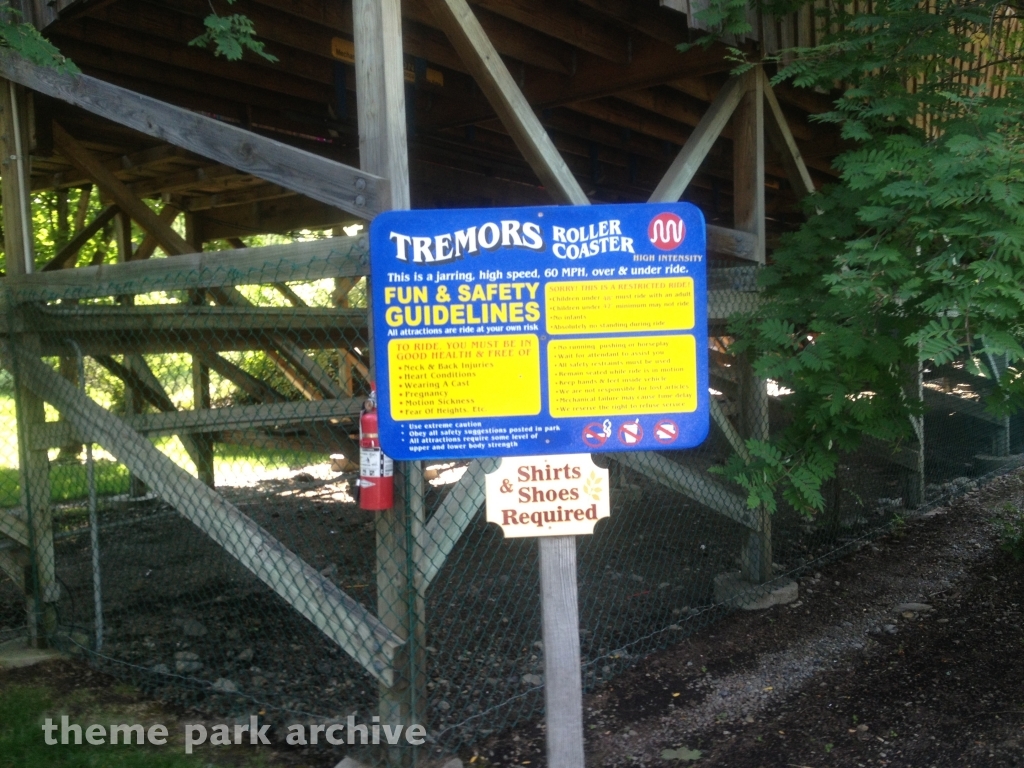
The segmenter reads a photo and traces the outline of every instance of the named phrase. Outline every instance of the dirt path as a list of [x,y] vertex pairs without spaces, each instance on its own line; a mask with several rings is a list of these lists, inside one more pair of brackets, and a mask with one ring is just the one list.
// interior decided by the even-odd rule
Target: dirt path
[[[757,613],[736,613],[678,646],[656,655],[586,699],[588,766],[699,766],[729,768],[793,768],[895,766],[911,768],[1024,766],[1024,565],[1016,563],[998,547],[1002,518],[1024,502],[1024,479],[1017,475],[1003,478],[801,580],[799,602]],[[545,766],[542,729],[532,728],[505,735],[479,747],[477,763],[490,766]]]

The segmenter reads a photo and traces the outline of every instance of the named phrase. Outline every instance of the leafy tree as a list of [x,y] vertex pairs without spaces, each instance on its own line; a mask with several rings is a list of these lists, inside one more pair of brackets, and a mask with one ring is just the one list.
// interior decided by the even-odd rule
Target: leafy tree
[[[915,393],[906,391],[919,363],[939,366],[963,358],[969,371],[995,379],[998,387],[988,406],[1006,412],[1024,405],[1024,153],[1020,7],[997,0],[874,0],[869,12],[835,1],[819,12],[829,34],[818,47],[792,50],[795,60],[775,77],[801,86],[843,90],[832,111],[814,118],[837,126],[854,146],[835,161],[840,180],[806,200],[807,224],[783,238],[762,278],[765,302],[755,313],[735,319],[736,351],[753,355],[757,372],[793,392],[784,398],[789,425],[769,442],[750,441],[751,461],[732,458],[723,472],[747,489],[750,503],[775,508],[777,494],[808,514],[823,509],[822,483],[835,473],[838,452],[855,448],[864,435],[897,442],[911,436],[910,417],[922,411]],[[720,25],[729,24],[729,3],[719,3]],[[1004,356],[1010,366],[1002,373],[989,363]]]

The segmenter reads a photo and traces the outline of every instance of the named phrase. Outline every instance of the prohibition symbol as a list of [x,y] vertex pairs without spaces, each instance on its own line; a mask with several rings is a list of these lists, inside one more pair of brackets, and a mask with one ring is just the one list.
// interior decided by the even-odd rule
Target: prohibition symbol
[[666,419],[657,422],[654,431],[654,436],[657,441],[664,444],[672,443],[679,437],[679,428],[676,422]]
[[592,448],[598,448],[604,445],[607,439],[602,423],[593,422],[584,427],[582,435],[583,440],[586,445]]
[[628,446],[632,446],[638,444],[641,440],[643,436],[643,430],[638,421],[636,422],[628,422],[621,425],[618,431],[618,438],[621,443]]

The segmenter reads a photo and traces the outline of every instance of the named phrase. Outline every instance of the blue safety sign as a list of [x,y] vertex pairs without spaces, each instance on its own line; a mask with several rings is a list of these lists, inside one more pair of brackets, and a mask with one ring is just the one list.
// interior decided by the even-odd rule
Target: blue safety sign
[[394,211],[377,216],[370,228],[373,327],[381,445],[387,454],[398,460],[444,459],[689,448],[702,443],[709,429],[705,222],[699,210],[688,203],[595,206]]

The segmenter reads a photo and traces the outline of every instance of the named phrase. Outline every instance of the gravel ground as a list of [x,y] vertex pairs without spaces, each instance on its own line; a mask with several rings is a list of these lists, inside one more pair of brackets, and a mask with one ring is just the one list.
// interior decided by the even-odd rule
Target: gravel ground
[[[739,612],[675,647],[654,655],[585,699],[588,766],[679,765],[799,768],[825,766],[1024,766],[1024,661],[1021,657],[1024,568],[998,547],[1003,521],[1024,504],[1024,479],[1018,474],[1003,477],[864,546],[853,555],[802,577],[798,602],[760,612]],[[545,766],[543,725],[537,724],[493,739],[463,755],[483,766]]]

